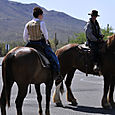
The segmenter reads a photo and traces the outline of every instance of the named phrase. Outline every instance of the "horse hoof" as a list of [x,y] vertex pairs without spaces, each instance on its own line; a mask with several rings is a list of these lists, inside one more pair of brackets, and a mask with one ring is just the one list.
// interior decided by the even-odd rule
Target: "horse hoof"
[[108,110],[112,109],[112,107],[110,103],[105,103],[107,104],[102,105],[104,109],[110,109]]
[[40,112],[39,110],[39,115],[43,115],[41,110]]
[[115,102],[110,102],[110,103],[113,109],[114,107],[115,109]]
[[39,115],[44,115],[41,113],[39,113]]
[[50,113],[51,112],[47,111],[46,110],[45,115],[50,115]]
[[72,106],[77,106],[78,104],[76,100],[77,99],[68,99],[68,102],[70,102]]
[[59,107],[63,107],[63,104],[60,102],[55,104],[57,105],[55,106]]
[[77,106],[79,104],[75,101],[70,103],[73,105],[71,106]]

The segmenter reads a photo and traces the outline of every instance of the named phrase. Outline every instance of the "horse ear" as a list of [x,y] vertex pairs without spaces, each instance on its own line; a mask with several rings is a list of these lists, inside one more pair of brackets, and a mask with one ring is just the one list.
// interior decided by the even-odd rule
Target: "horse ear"
[[115,34],[112,35],[107,37],[108,38],[107,43],[107,47],[109,48],[113,47],[115,43],[114,44],[115,40]]
[[115,34],[114,34],[110,36],[107,36],[108,39],[115,38]]
[[113,35],[111,36],[107,36],[108,40],[107,41],[107,45],[110,46],[112,41]]

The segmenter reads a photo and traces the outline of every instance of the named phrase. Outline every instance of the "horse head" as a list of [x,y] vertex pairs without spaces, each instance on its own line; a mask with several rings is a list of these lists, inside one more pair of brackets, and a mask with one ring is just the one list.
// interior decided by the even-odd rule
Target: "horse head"
[[115,34],[114,34],[110,36],[108,36],[108,40],[106,41],[107,45],[107,49],[110,51],[115,51]]

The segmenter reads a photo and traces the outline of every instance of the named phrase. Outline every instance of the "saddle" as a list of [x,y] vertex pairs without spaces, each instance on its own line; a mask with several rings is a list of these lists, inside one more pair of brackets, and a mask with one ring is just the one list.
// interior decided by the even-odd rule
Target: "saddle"
[[[89,48],[90,47],[85,44],[80,44],[78,47],[83,51],[89,53],[91,52],[91,49]],[[99,53],[105,53],[106,51],[106,47],[107,47],[105,42],[101,42],[103,43],[100,43],[99,48]]]
[[50,68],[50,63],[46,56],[44,52],[44,47],[38,44],[30,44],[32,43],[28,44],[27,43],[26,47],[31,47],[35,49],[38,54],[39,57],[42,65],[44,68]]
[[80,44],[78,47],[86,53],[91,51],[89,47],[84,44]]
[[39,57],[42,65],[44,68],[50,68],[50,63],[48,59],[46,58],[45,54],[44,54],[39,51],[37,51]]
[[[81,51],[80,52],[84,55],[84,59],[86,70],[86,77],[88,74],[87,70],[88,71],[87,69],[89,65],[88,66],[88,61],[90,58],[91,62],[94,62],[94,58],[92,50],[84,44],[79,45],[78,47]],[[104,54],[106,51],[106,45],[104,41],[101,45],[100,43],[99,55],[101,54],[105,55]],[[102,64],[101,61],[101,59],[99,63],[101,65]],[[99,56],[99,58],[100,58],[100,57]]]
[[[79,46],[78,44],[78,49],[79,47],[80,51],[84,56],[85,70],[86,76],[88,76],[88,65],[89,67],[88,63],[87,63],[89,58],[92,60],[92,56],[91,49],[87,46],[84,44],[80,44]],[[91,57],[89,57],[89,56],[90,56]]]

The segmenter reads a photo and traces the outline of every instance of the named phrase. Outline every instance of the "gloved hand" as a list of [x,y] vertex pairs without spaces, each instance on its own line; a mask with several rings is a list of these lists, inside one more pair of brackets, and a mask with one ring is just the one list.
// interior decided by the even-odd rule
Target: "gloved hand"
[[100,34],[100,38],[103,39],[105,35],[103,33],[101,36]]
[[98,39],[97,43],[98,42],[99,43],[103,43],[105,41],[102,39]]
[[50,46],[51,48],[51,44],[49,40],[46,40],[46,44]]

